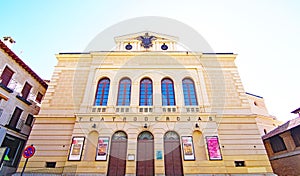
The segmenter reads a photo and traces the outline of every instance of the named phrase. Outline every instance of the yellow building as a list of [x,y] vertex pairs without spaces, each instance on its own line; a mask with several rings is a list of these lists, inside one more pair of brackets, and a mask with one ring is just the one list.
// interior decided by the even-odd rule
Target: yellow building
[[[79,175],[180,175],[238,174],[261,175],[273,175],[272,169],[262,141],[257,119],[262,116],[272,123],[274,119],[267,114],[263,115],[253,112],[249,98],[250,94],[245,93],[235,62],[237,54],[229,53],[207,53],[180,51],[176,37],[150,32],[142,32],[115,38],[116,46],[114,51],[94,51],[82,53],[61,53],[56,55],[58,62],[54,72],[40,112],[36,119],[28,144],[34,144],[37,153],[28,161],[26,172],[45,173],[75,173]],[[23,159],[18,170],[23,167]]]

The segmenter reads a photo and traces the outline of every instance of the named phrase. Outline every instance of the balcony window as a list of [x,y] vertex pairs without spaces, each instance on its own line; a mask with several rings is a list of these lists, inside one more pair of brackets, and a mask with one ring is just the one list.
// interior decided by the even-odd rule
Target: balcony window
[[23,111],[23,110],[17,107],[16,107],[11,118],[8,126],[12,128],[16,128],[16,126],[18,122],[18,119],[19,121],[21,115]]
[[43,96],[39,91],[38,93],[35,100],[36,102],[41,103]]
[[10,82],[11,79],[13,74],[15,73],[10,69],[10,68],[6,66],[3,71],[1,75],[1,84],[7,87],[9,82]]

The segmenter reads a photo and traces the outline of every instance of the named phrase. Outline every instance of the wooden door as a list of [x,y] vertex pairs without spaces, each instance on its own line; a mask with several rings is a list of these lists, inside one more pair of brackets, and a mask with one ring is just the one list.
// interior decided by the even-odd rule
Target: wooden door
[[169,132],[165,134],[164,141],[164,157],[165,171],[165,175],[166,175],[175,176],[173,175],[179,176],[183,175],[183,168],[182,163],[181,150],[179,136],[174,132]]
[[150,176],[154,175],[154,142],[152,134],[148,132],[143,132],[139,135],[137,145],[137,163],[136,174],[139,176]]
[[110,149],[109,162],[107,175],[110,176],[120,176],[125,175],[126,171],[126,165],[127,145],[127,135],[123,132],[119,131],[121,132],[117,132],[113,135]]

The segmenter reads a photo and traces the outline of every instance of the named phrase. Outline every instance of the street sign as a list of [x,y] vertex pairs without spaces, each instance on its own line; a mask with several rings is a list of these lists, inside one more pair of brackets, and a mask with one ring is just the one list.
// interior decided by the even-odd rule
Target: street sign
[[35,152],[35,148],[32,146],[27,146],[24,151],[22,155],[23,155],[24,158],[29,158],[33,156]]

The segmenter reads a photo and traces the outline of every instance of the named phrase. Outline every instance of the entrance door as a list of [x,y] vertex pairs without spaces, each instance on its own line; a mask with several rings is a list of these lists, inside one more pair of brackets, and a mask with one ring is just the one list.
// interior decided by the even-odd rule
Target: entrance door
[[109,158],[109,162],[107,175],[110,176],[120,176],[125,175],[126,171],[126,165],[127,145],[127,136],[124,132],[120,131],[116,132],[112,137],[110,152]]
[[173,176],[174,175],[178,176],[183,175],[182,159],[181,154],[181,150],[179,137],[176,132],[170,131],[166,133],[164,137],[164,157],[165,171],[165,175],[169,175]]
[[139,176],[150,176],[154,175],[154,142],[153,135],[149,132],[145,132],[147,131],[140,133],[137,140],[137,165],[136,174]]

